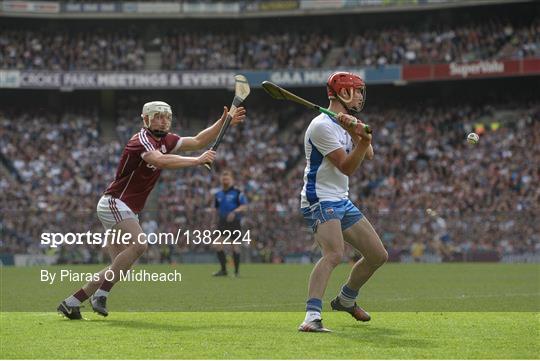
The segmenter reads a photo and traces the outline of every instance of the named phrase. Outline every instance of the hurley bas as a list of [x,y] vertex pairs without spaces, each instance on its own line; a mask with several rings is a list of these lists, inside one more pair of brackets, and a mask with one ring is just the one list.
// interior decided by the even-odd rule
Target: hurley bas
[[[181,282],[182,278],[181,273],[175,270],[171,272],[150,272],[144,269],[136,270],[120,271],[119,280],[125,282]],[[99,280],[99,273],[79,272],[75,272],[69,269],[63,269],[58,272],[52,272],[41,268],[40,275],[40,281],[53,285],[57,280],[60,282],[89,282]],[[105,279],[110,280],[114,279],[112,270],[107,270],[104,275]]]

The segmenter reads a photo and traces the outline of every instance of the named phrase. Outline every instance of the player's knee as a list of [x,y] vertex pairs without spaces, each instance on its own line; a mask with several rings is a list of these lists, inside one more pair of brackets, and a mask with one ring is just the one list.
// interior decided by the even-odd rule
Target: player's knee
[[145,243],[137,243],[132,246],[138,257],[142,256],[146,251],[148,249],[148,245]]
[[377,253],[372,260],[372,265],[376,268],[378,268],[388,261],[388,253],[384,248],[383,250]]
[[335,267],[340,264],[343,258],[343,252],[337,251],[332,251],[334,252],[329,252],[326,254],[324,256],[327,261],[331,266]]

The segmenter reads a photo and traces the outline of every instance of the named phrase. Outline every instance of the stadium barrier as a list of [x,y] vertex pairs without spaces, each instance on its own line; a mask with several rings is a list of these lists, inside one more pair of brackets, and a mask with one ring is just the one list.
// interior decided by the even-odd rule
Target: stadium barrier
[[15,254],[14,257],[14,266],[27,266],[46,265],[50,265],[57,264],[58,256],[56,255],[22,254]]
[[2,266],[15,265],[14,260],[14,256],[11,254],[6,254],[2,253],[1,255],[0,253],[0,266]]
[[451,80],[474,78],[540,75],[540,58],[529,59],[497,61],[484,61],[460,64],[456,63],[427,65],[391,65],[382,67],[350,68],[344,69],[338,68],[315,70],[244,71],[238,70],[212,71],[141,71],[137,72],[105,71],[43,71],[21,70],[0,70],[0,88],[49,89],[74,90],[83,89],[232,89],[234,85],[234,74],[243,73],[254,88],[259,88],[262,81],[267,80],[289,87],[318,87],[323,84],[331,73],[337,70],[345,70],[360,74],[368,84],[397,84],[405,82]]
[[[493,250],[461,252],[454,252],[450,257],[432,253],[426,253],[419,257],[414,257],[408,252],[389,248],[389,255],[388,262],[401,263],[443,263],[486,262],[491,263],[495,262],[506,263],[540,263],[540,253],[528,252],[521,254],[514,254],[502,255],[498,252]],[[23,266],[77,264],[88,264],[103,263],[106,259],[97,259],[93,262],[84,262],[62,259],[57,255],[23,254],[0,254],[0,265],[5,266]],[[202,252],[185,252],[161,259],[151,259],[143,257],[140,263],[144,264],[165,263],[192,264],[208,264],[217,262],[216,255],[212,250]],[[282,257],[278,256],[267,258],[260,256],[250,257],[250,263],[274,263],[297,264],[315,264],[320,257],[320,253],[304,252],[288,254]],[[351,262],[357,258],[348,256],[343,258],[343,263]],[[246,260],[245,254],[242,260]]]

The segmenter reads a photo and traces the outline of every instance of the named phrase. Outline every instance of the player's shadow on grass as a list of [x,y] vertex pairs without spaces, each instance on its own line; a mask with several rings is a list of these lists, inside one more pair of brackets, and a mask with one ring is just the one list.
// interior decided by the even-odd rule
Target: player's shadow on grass
[[[105,326],[110,327],[128,329],[145,329],[149,330],[170,331],[180,332],[185,331],[189,331],[200,330],[206,328],[211,329],[215,328],[215,325],[210,325],[206,326],[198,324],[197,325],[181,324],[163,323],[161,319],[160,322],[151,322],[136,320],[117,320],[109,319],[107,320],[95,320],[92,322],[99,322]],[[232,329],[236,328],[243,329],[242,325],[228,325],[227,328]]]
[[400,347],[415,348],[432,348],[436,346],[433,342],[422,338],[413,338],[404,330],[380,327],[374,327],[370,325],[366,325],[362,327],[350,325],[351,326],[345,326],[346,332],[335,332],[333,335],[351,340],[351,339],[356,340],[360,343],[373,343],[377,345],[377,347],[392,348]]

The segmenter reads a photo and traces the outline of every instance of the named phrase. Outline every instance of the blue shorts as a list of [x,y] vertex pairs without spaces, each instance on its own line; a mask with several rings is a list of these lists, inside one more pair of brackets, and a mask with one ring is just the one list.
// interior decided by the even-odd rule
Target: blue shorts
[[314,233],[316,232],[318,225],[332,219],[338,219],[341,223],[341,229],[343,231],[350,227],[361,219],[363,215],[357,207],[349,200],[345,199],[340,201],[323,201],[301,209],[303,216],[309,227],[311,227]]

